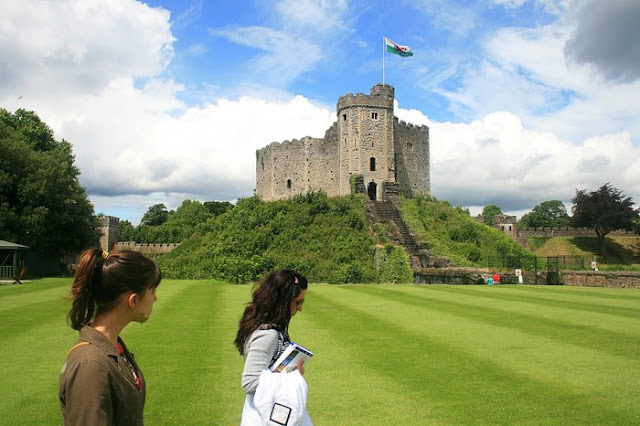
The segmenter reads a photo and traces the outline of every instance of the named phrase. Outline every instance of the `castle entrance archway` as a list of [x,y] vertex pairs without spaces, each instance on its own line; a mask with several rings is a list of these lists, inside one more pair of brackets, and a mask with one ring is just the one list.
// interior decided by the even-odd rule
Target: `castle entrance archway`
[[375,201],[377,200],[377,184],[373,181],[368,184],[367,189],[370,200]]

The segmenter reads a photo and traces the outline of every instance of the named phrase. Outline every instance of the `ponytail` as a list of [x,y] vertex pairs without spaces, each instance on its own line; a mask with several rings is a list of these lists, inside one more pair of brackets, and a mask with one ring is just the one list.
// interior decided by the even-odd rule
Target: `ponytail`
[[68,315],[68,321],[73,329],[78,330],[84,325],[90,323],[94,315],[96,306],[95,299],[96,288],[99,284],[99,277],[104,261],[101,250],[97,249],[88,249],[81,254],[76,264],[76,272],[71,291],[72,307]]
[[76,272],[71,291],[72,306],[68,314],[68,321],[71,327],[77,330],[90,323],[97,314],[113,309],[120,301],[121,297],[129,292],[141,294],[148,288],[154,288],[158,286],[161,280],[161,270],[154,261],[137,252],[129,251],[121,251],[113,254],[109,254],[99,249],[92,248],[84,251],[78,259],[76,266]]

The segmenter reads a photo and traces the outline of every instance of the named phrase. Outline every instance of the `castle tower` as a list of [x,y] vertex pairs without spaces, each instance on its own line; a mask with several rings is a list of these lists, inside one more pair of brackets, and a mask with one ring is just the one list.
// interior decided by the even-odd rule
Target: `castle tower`
[[380,201],[390,199],[401,193],[408,195],[421,194],[430,196],[429,131],[428,126],[417,126],[400,121],[394,115],[394,87],[383,84],[379,84],[371,88],[370,95],[350,93],[339,98],[337,104],[337,119],[321,139],[307,137],[297,140],[274,142],[256,152],[256,195],[266,201],[283,199],[315,190],[324,190],[329,197],[351,195],[351,178],[357,179],[356,192],[362,192],[362,185],[370,199]]
[[394,87],[387,85],[378,84],[372,88],[370,96],[359,93],[355,95],[348,94],[339,98],[337,106],[339,153],[339,194],[350,194],[350,175],[359,175],[363,177],[366,190],[370,198],[374,200],[383,200],[384,182],[395,182],[395,168],[393,134],[394,117],[393,113]]
[[118,241],[119,233],[119,220],[117,217],[107,216],[103,216],[101,226],[100,233],[101,235],[98,244],[99,248],[105,251],[110,251],[114,249]]

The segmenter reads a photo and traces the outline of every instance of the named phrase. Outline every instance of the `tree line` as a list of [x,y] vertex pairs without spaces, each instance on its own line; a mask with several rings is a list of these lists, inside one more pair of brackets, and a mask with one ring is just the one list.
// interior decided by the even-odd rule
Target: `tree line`
[[143,216],[139,225],[135,226],[128,220],[122,220],[119,224],[119,241],[125,242],[148,243],[176,243],[184,241],[192,236],[201,234],[206,228],[206,223],[210,220],[233,208],[233,204],[229,202],[207,201],[203,203],[199,201],[186,199],[176,210],[170,210],[162,203],[151,206]]
[[[640,236],[640,208],[634,208],[634,203],[631,197],[624,195],[622,190],[615,188],[609,182],[594,191],[576,190],[575,196],[572,200],[572,216],[569,215],[564,204],[559,200],[546,201],[534,207],[531,212],[525,214],[518,222],[518,227],[567,227],[565,226],[588,228],[594,230],[601,245],[601,247],[607,234],[613,231],[620,230],[634,231]],[[482,213],[485,223],[490,225],[493,216],[503,213],[499,206],[493,205],[484,206]]]

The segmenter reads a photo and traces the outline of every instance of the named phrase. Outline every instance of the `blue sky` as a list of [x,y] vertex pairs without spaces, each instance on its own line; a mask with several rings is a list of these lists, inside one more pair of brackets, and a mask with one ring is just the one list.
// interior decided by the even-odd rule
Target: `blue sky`
[[385,1],[265,0],[261,1],[131,0],[12,0],[0,3],[0,107],[13,111],[18,108],[34,110],[60,137],[72,142],[81,178],[98,212],[137,222],[149,207],[160,202],[173,210],[185,199],[232,201],[252,195],[255,184],[255,150],[272,142],[308,136],[321,137],[335,119],[335,106],[339,95],[368,91],[382,81],[383,35],[414,50],[414,57],[385,56],[385,82],[396,87],[395,115],[406,121],[429,126],[431,134],[431,179],[433,196],[477,212],[491,203],[519,216],[545,200],[561,199],[569,209],[576,189],[593,190],[607,182],[640,201],[640,2],[633,0],[496,0],[474,1],[428,0]]

